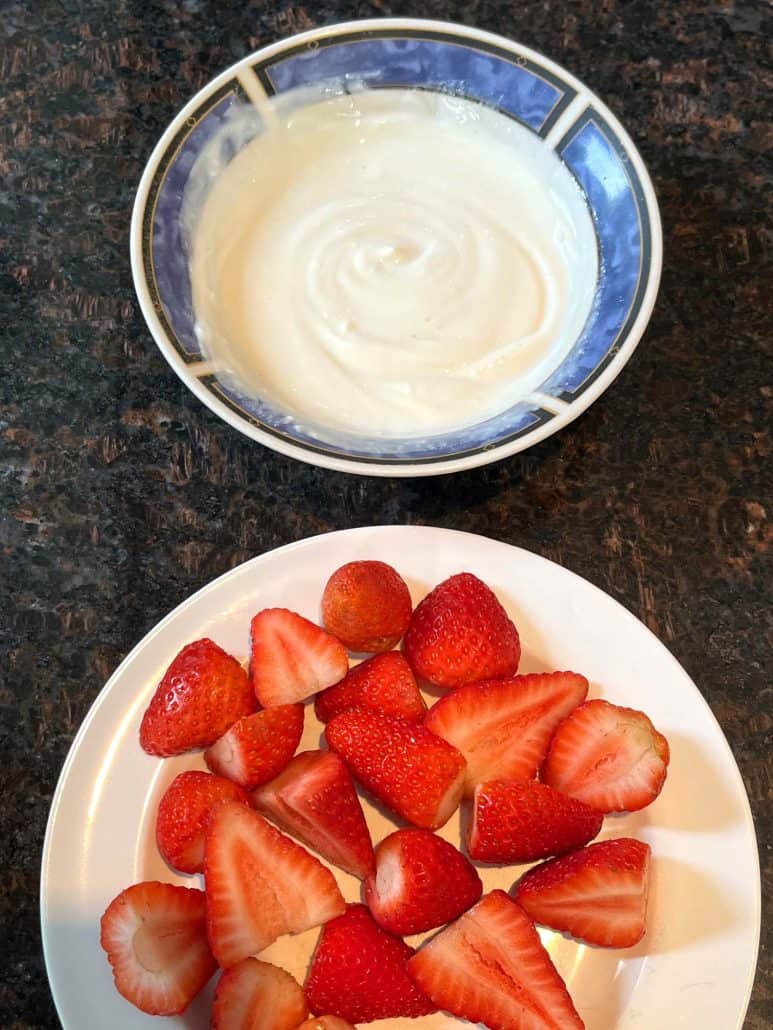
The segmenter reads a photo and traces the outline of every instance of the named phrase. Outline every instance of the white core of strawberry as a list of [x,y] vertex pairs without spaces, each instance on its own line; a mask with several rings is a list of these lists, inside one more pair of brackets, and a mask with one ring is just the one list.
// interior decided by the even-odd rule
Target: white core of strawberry
[[190,930],[185,928],[164,928],[143,922],[133,935],[132,946],[136,961],[148,972],[154,974],[163,973],[178,964],[181,956],[192,939]]
[[376,891],[380,905],[389,905],[393,902],[399,900],[404,889],[404,873],[398,852],[394,850],[387,850],[379,855],[376,879]]

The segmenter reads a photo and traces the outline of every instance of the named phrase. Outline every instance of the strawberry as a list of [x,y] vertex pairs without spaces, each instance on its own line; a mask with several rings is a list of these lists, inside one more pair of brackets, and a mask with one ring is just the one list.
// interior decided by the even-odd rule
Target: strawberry
[[226,779],[203,772],[193,770],[180,773],[168,787],[159,804],[156,825],[156,840],[161,855],[170,866],[185,873],[197,873],[203,871],[205,827],[209,816],[214,807],[224,801],[236,801],[249,806],[251,798],[242,788]]
[[140,744],[148,754],[165,757],[212,745],[236,720],[255,711],[256,703],[245,672],[238,661],[209,639],[202,639],[185,646],[172,662],[156,690],[144,714],[140,729]]
[[291,975],[281,968],[250,956],[223,972],[218,983],[214,999],[211,1030],[295,1030],[301,1020],[305,1020],[309,1013],[303,990]]
[[315,713],[320,721],[326,723],[335,716],[354,707],[371,708],[412,720],[422,719],[426,711],[426,706],[409,665],[403,655],[395,650],[375,655],[350,670],[341,682],[318,694],[315,699]]
[[319,691],[340,681],[348,672],[348,656],[345,648],[337,639],[300,615],[286,609],[275,608],[262,610],[252,619],[250,675],[255,694],[265,708],[301,701]]
[[444,581],[422,600],[413,613],[404,640],[404,652],[415,674],[442,688],[451,689],[473,681],[511,676],[517,671],[521,651],[518,632],[494,594],[486,584],[470,573],[461,573]]
[[650,848],[647,844],[628,837],[599,842],[532,868],[518,882],[515,899],[532,919],[557,930],[564,931],[592,944],[618,948],[630,947],[638,943],[645,934]]
[[364,905],[348,905],[345,914],[326,924],[322,930],[305,986],[306,995],[311,1008],[316,1011],[329,1013],[353,1023],[400,1017],[416,1017],[434,1012],[435,1008],[416,986],[406,972],[406,962],[413,954],[413,950],[400,939],[392,936],[378,927]]
[[321,1017],[312,1018],[304,1022],[297,1030],[355,1030],[355,1028],[347,1021],[335,1016],[326,1015]]
[[483,898],[470,910],[424,945],[407,964],[409,974],[438,1007],[452,1014],[496,1030],[582,1030],[584,1025],[574,1007],[564,984],[542,944],[532,922],[519,906],[500,890],[495,890]]
[[597,699],[582,704],[557,728],[542,770],[542,779],[551,786],[581,800],[602,812],[634,811],[645,807],[657,797],[663,787],[670,755],[667,739],[656,730],[647,716],[642,712]]
[[304,706],[300,704],[287,704],[259,711],[238,721],[205,753],[204,758],[209,768],[214,772],[231,780],[248,789],[252,789],[272,779],[279,774],[291,759],[301,739],[304,721]]
[[481,878],[466,858],[451,844],[427,830],[409,828],[396,831],[383,840],[376,849],[376,873],[371,875],[365,883],[365,899],[376,922],[386,931],[400,936],[423,932],[445,924],[456,918],[480,898],[482,891]]
[[464,782],[465,768],[464,758],[455,748],[420,725],[398,717],[364,709],[355,709],[336,716],[327,726],[325,734],[330,747],[341,755],[357,779],[380,800],[407,821],[424,828],[433,829],[443,825],[458,806]]
[[261,815],[237,803],[227,802],[215,808],[208,826],[205,841],[205,881],[207,901],[207,927],[212,950],[219,964],[226,968],[263,949],[285,933],[298,933],[325,922],[344,912],[344,901],[332,873],[303,848],[271,826]]
[[490,863],[508,864],[533,861],[562,853],[584,845],[599,833],[603,818],[600,812],[537,781],[508,781],[500,780],[481,784],[475,789],[473,814],[468,834],[468,854],[475,860]]
[[150,881],[137,884],[126,889],[111,902],[102,917],[100,942],[112,967],[116,988],[127,1000],[147,1014],[170,1015],[182,1013],[215,972],[216,964],[207,942],[205,899],[203,891]]
[[284,830],[314,849],[327,860],[358,877],[365,878],[375,868],[372,844],[361,805],[348,769],[340,757],[332,751],[308,751],[296,756],[279,777],[254,792],[253,799],[254,806]]
[[387,651],[394,647],[404,634],[411,616],[412,604],[408,589],[404,581],[392,567],[380,561],[361,561],[347,563],[332,574],[327,583],[322,596],[322,620],[327,630],[344,643],[351,651],[372,653]]
[[569,671],[517,676],[510,679],[485,681],[460,687],[435,703],[425,718],[425,726],[459,749],[468,763],[464,794],[471,795],[477,783],[497,779],[533,780],[545,757],[551,737],[556,727],[586,696],[589,682],[582,676]]

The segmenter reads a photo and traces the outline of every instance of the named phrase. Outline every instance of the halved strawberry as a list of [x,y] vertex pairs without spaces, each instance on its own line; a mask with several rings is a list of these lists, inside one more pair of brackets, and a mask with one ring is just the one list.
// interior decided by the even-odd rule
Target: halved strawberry
[[132,886],[119,894],[109,905],[102,917],[100,942],[112,967],[116,988],[127,1000],[144,1012],[155,1015],[171,1015],[183,1012],[213,974],[216,964],[207,941],[205,899],[202,891],[149,880]]
[[243,718],[233,725],[204,755],[208,767],[214,772],[235,782],[247,789],[252,789],[271,780],[281,772],[294,754],[302,735],[304,720],[304,706],[300,704],[287,704],[265,709]]
[[355,1028],[347,1021],[335,1016],[326,1015],[326,1016],[312,1018],[304,1022],[297,1030],[355,1030]]
[[325,586],[321,603],[323,623],[327,629],[353,651],[370,653],[387,651],[396,645],[406,630],[412,611],[412,603],[406,583],[392,567],[381,561],[361,560],[348,563],[334,572]]
[[214,999],[211,1030],[295,1030],[301,1020],[305,1019],[309,1012],[303,990],[290,974],[278,967],[250,956],[224,971],[219,980]]
[[405,819],[423,828],[434,829],[444,824],[458,806],[464,782],[465,766],[464,758],[455,748],[420,725],[399,717],[364,709],[355,709],[340,714],[327,725],[325,734],[330,747],[339,753],[359,781],[381,801]]
[[409,828],[396,831],[383,840],[376,849],[376,872],[365,882],[365,899],[376,922],[388,932],[401,936],[423,932],[445,924],[456,918],[480,898],[482,891],[481,880],[473,866],[454,846],[427,830]]
[[345,914],[326,924],[322,930],[305,986],[306,995],[312,1010],[331,1014],[354,1023],[401,1017],[416,1017],[434,1012],[435,1007],[416,986],[406,972],[406,963],[414,951],[401,940],[387,933],[376,925],[366,907],[362,905],[348,905]]
[[408,973],[438,1007],[452,1014],[496,1030],[581,1030],[584,1026],[563,983],[528,916],[503,891],[495,890],[483,898],[470,910],[424,945],[408,963]]
[[326,922],[344,911],[344,901],[332,873],[303,848],[270,825],[261,815],[236,803],[224,803],[213,812],[205,839],[205,875],[208,933],[212,950],[219,964],[225,968],[261,951],[283,934],[298,933]]
[[315,699],[315,712],[319,720],[325,723],[342,712],[355,707],[363,707],[378,710],[412,720],[422,719],[426,712],[426,706],[408,662],[400,652],[390,651],[372,657],[351,669],[341,682],[319,693]]
[[659,795],[665,781],[670,754],[667,739],[658,732],[643,712],[596,699],[581,705],[557,728],[542,770],[542,779],[551,786],[581,800],[602,812],[634,811],[645,807]]
[[207,638],[186,645],[173,660],[157,688],[143,717],[140,729],[140,744],[150,754],[165,757],[212,745],[236,720],[255,711],[256,702],[246,674],[239,662]]
[[545,757],[551,737],[557,726],[587,696],[588,680],[572,671],[517,676],[509,679],[484,681],[459,687],[432,706],[425,719],[425,726],[458,748],[468,761],[464,794],[471,795],[477,783],[497,779],[533,780]]
[[226,801],[235,801],[250,806],[250,797],[242,788],[226,779],[196,770],[181,772],[168,787],[159,804],[156,825],[156,840],[161,855],[170,866],[185,873],[197,873],[203,871],[205,827],[210,814],[215,806]]
[[630,838],[621,838],[598,842],[532,868],[520,879],[515,892],[515,899],[527,913],[535,921],[593,944],[618,948],[630,947],[638,943],[645,934],[650,848],[646,843]]
[[373,848],[363,812],[349,771],[341,758],[332,751],[308,751],[296,756],[279,777],[255,791],[253,801],[256,808],[274,821],[279,827],[313,848],[327,860],[362,879],[374,870]]
[[599,833],[603,820],[602,813],[537,781],[499,781],[481,784],[475,790],[472,820],[468,832],[468,853],[472,859],[489,863],[507,864],[533,861],[562,853],[584,845]]
[[471,573],[460,573],[444,581],[422,600],[413,613],[404,640],[404,652],[415,674],[442,688],[451,689],[473,681],[511,676],[517,671],[521,650],[517,630],[491,589]]
[[348,672],[348,657],[345,647],[334,637],[300,615],[287,609],[276,608],[262,610],[252,619],[250,677],[255,694],[262,705],[267,707],[298,702],[340,681]]

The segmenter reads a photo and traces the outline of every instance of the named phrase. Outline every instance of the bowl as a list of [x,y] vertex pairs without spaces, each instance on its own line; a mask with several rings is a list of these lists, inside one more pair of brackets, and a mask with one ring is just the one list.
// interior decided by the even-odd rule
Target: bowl
[[[418,476],[450,473],[496,461],[531,446],[570,423],[604,392],[630,358],[645,329],[656,298],[662,262],[662,235],[655,193],[640,154],[614,115],[588,88],[553,61],[513,41],[466,26],[416,19],[389,18],[344,23],[308,31],[258,50],[213,79],[174,118],[151,155],[139,185],[131,226],[131,265],[140,307],[155,341],[175,372],[206,406],[240,432],[266,446],[310,464],[354,473],[385,476]],[[477,423],[437,435],[406,438],[370,437],[302,425],[267,399],[246,396],[214,375],[196,335],[183,216],[183,196],[194,162],[234,108],[298,89],[349,78],[368,88],[405,87],[454,93],[492,108],[528,128],[545,147],[551,147],[578,183],[591,215],[598,252],[598,277],[589,316],[569,351],[536,390],[505,411]]]

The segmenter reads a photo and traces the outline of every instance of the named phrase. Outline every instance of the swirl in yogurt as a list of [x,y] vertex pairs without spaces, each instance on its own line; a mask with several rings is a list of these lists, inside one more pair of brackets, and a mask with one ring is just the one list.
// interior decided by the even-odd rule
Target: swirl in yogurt
[[597,273],[596,244],[589,213],[571,175],[546,145],[510,119],[473,102],[432,93],[389,88],[328,97],[274,113],[271,125],[246,145],[213,180],[195,225],[191,269],[194,304],[202,345],[221,376],[246,393],[263,396],[302,422],[372,436],[432,435],[495,416],[539,386],[571,346],[590,311]]

